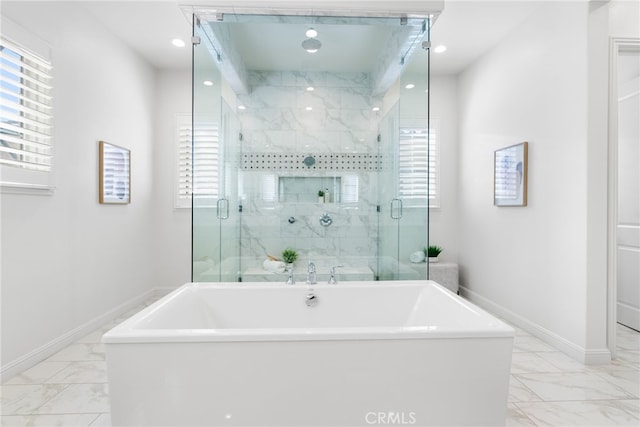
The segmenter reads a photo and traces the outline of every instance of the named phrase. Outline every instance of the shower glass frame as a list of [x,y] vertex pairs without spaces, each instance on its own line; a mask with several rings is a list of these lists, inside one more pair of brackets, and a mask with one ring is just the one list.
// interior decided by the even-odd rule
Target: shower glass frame
[[[193,45],[192,124],[195,134],[199,128],[215,128],[217,134],[216,147],[217,174],[208,184],[215,183],[216,190],[208,194],[194,194],[192,201],[192,282],[286,281],[287,274],[265,268],[269,256],[278,258],[284,249],[293,248],[299,251],[297,281],[310,261],[317,263],[320,283],[333,265],[342,264],[346,267],[337,271],[339,280],[380,280],[427,279],[429,263],[410,263],[410,255],[428,246],[429,220],[428,196],[422,204],[410,204],[400,192],[399,173],[400,163],[398,145],[400,128],[419,125],[429,134],[429,42],[430,18],[315,16],[287,16],[244,14],[216,14],[216,19],[207,21],[194,14],[193,35],[198,42]],[[374,93],[372,72],[367,71],[367,87],[351,87],[364,72],[347,72],[319,70],[230,70],[229,64],[238,53],[229,48],[239,26],[248,22],[277,22],[281,25],[327,26],[350,25],[380,25],[391,34],[412,31],[402,47],[388,56],[400,55],[399,61],[389,63],[378,75],[378,80],[388,79],[383,92]],[[295,120],[306,120],[301,111],[306,86],[324,80],[326,84],[317,86],[315,102],[323,108],[334,102],[333,109],[322,113],[325,124],[338,117],[332,125],[346,129],[335,130],[341,145],[311,134],[321,124],[308,120],[299,130],[285,119],[283,129],[255,129],[270,120],[250,115],[273,113],[270,104],[278,104],[280,117],[289,114]],[[316,197],[316,188],[311,201],[305,183],[318,182],[319,177],[342,183],[340,188],[332,187],[327,204]],[[254,169],[253,156],[290,154],[286,161],[287,169]],[[283,99],[266,101],[257,94],[268,91],[279,92],[284,98],[293,92],[292,106],[282,105]],[[193,162],[193,182],[207,181],[206,171]],[[291,144],[282,143],[280,149],[269,149],[268,144],[278,132]],[[323,226],[318,220],[327,213],[333,218],[332,226]],[[365,162],[364,170],[340,165],[345,162]],[[345,192],[356,186],[358,195],[344,201]],[[247,81],[246,93],[236,90],[238,81]],[[284,178],[289,184],[291,194],[282,194]],[[306,138],[317,145],[308,148],[299,144]],[[313,166],[303,164],[310,155],[318,162]],[[365,100],[369,103],[350,108],[344,106]],[[326,126],[323,135],[331,139],[331,126]],[[260,84],[269,79],[279,81],[278,85]],[[404,89],[408,83],[415,84],[414,90]],[[331,86],[329,80],[348,84]],[[261,102],[268,106],[256,113]],[[372,126],[365,129],[365,119]]]

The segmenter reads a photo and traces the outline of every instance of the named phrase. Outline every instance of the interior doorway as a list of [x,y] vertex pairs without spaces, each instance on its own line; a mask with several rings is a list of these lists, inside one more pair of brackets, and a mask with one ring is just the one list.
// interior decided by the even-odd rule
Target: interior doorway
[[611,71],[610,128],[610,177],[609,229],[610,235],[609,254],[609,349],[615,351],[615,324],[619,323],[636,330],[640,330],[640,171],[637,166],[640,162],[640,124],[637,119],[640,115],[640,39],[625,39],[612,39]]
[[636,330],[640,330],[640,172],[638,166],[640,162],[640,105],[640,46],[633,47],[629,46],[618,51],[618,125],[618,182],[617,249],[617,322]]

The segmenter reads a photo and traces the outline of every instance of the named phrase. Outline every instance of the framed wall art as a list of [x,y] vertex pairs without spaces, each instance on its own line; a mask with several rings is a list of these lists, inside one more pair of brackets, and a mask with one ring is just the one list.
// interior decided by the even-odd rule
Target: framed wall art
[[521,143],[494,151],[494,205],[499,207],[506,206],[527,206],[527,181],[528,159],[528,142]]
[[126,204],[130,203],[130,150],[103,141],[99,141],[99,204]]

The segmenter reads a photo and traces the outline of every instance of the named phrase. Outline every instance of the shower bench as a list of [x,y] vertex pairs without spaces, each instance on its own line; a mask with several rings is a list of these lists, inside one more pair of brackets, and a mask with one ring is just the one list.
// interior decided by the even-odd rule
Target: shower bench
[[458,265],[457,263],[443,262],[429,263],[429,279],[438,283],[457,294],[459,293],[459,278]]

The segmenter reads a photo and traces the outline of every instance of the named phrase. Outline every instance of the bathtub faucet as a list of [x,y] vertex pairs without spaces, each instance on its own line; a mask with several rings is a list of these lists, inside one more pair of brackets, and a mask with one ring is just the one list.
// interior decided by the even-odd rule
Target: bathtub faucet
[[316,267],[314,263],[309,261],[308,268],[306,284],[315,284],[317,283],[316,276]]
[[329,284],[337,284],[336,273],[336,268],[340,268],[344,266],[341,263],[340,265],[332,266],[330,270],[330,277],[328,283]]
[[295,281],[293,275],[293,267],[292,265],[288,265],[285,269],[285,270],[288,274],[288,278],[286,282],[287,285],[291,285],[295,284]]

